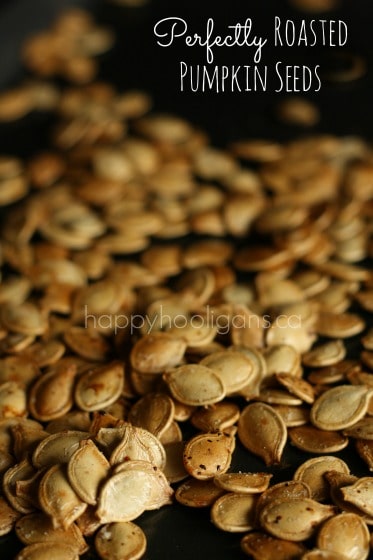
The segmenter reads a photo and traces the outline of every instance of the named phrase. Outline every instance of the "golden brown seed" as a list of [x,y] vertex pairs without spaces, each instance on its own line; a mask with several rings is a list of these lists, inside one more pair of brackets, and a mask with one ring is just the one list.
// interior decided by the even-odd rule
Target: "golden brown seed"
[[134,425],[143,428],[160,438],[167,430],[170,426],[174,416],[174,404],[171,398],[167,395],[163,393],[149,393],[140,399],[132,406],[127,419]]
[[317,537],[317,546],[321,549],[333,552],[347,559],[354,560],[363,560],[368,558],[370,549],[370,535],[366,523],[356,514],[343,512],[326,521],[321,528]]
[[321,504],[310,498],[294,498],[290,499],[275,500],[268,504],[261,510],[260,517],[260,522],[263,528],[265,529],[272,535],[279,538],[297,542],[305,540],[313,535],[318,525],[335,514],[335,507]]
[[316,105],[315,105],[306,99],[301,97],[291,97],[283,100],[277,107],[277,115],[280,120],[288,124],[293,124],[307,127],[315,125],[319,121],[320,117],[319,111]]
[[52,557],[56,560],[79,560],[79,556],[75,549],[70,547],[65,543],[54,542],[52,543],[46,543],[36,543],[27,546],[20,551],[15,558],[15,560],[47,560]]
[[211,519],[215,526],[222,530],[232,532],[245,532],[253,529],[255,525],[255,509],[257,498],[255,495],[232,493],[225,494],[216,500],[211,509]]
[[175,499],[181,504],[190,507],[200,508],[201,507],[211,507],[217,499],[226,492],[222,489],[215,485],[213,480],[200,480],[193,478],[189,478],[178,487],[175,493]]
[[244,553],[256,560],[272,560],[276,557],[276,560],[287,560],[299,558],[304,558],[303,554],[306,549],[302,544],[276,538],[267,534],[258,532],[253,532],[244,536],[241,540],[241,548]]
[[350,313],[343,313],[342,315],[323,311],[319,315],[318,321],[316,327],[317,333],[320,335],[335,338],[348,338],[356,335],[363,331],[365,327],[365,323],[360,316]]
[[297,427],[291,428],[288,431],[291,443],[299,449],[312,453],[318,454],[321,453],[333,453],[344,449],[348,444],[348,438],[335,431],[331,431],[321,430],[311,425],[305,425]]
[[296,375],[301,365],[301,360],[299,352],[292,346],[282,344],[284,345],[277,345],[269,347],[265,352],[264,355],[267,367],[267,375],[278,373],[288,373],[294,375]]
[[221,402],[205,407],[198,408],[192,415],[190,420],[194,427],[204,432],[214,432],[221,431],[233,425],[238,421],[240,414],[240,409],[235,403],[227,401]]
[[343,434],[350,437],[367,440],[373,440],[373,418],[369,417],[365,417],[349,428],[343,430]]
[[52,421],[48,423],[46,427],[46,431],[51,434],[68,430],[87,431],[88,433],[91,423],[89,413],[81,411],[71,411],[64,416],[58,419]]
[[356,367],[360,370],[359,362],[351,360],[344,360],[332,366],[327,366],[313,371],[308,375],[308,379],[311,383],[315,384],[319,384],[326,385],[341,382],[345,379],[346,375],[348,378],[348,372]]
[[8,381],[0,385],[0,418],[5,418],[26,416],[27,412],[26,393],[23,386],[16,382]]
[[230,492],[234,492],[244,494],[254,494],[264,492],[268,487],[273,474],[261,473],[250,473],[240,472],[236,473],[233,472],[229,473],[223,473],[214,477],[214,482],[218,487]]
[[174,398],[187,405],[197,406],[214,404],[224,399],[226,392],[223,382],[219,375],[209,368],[200,364],[187,364],[165,373],[163,377],[168,385],[172,395]]
[[344,500],[352,504],[358,508],[367,515],[372,516],[373,508],[373,477],[363,477],[354,483],[354,484],[341,488],[341,494]]
[[361,341],[364,347],[364,349],[369,350],[373,350],[373,329],[369,329],[367,333],[362,337]]
[[305,402],[311,404],[315,401],[315,393],[312,385],[303,379],[297,378],[290,374],[284,373],[278,373],[275,377],[279,383],[285,387],[288,391],[301,399]]
[[15,531],[18,538],[22,543],[28,545],[43,542],[53,542],[63,543],[70,547],[75,549],[81,555],[89,549],[80,531],[74,523],[66,531],[62,528],[54,528],[51,519],[46,514],[39,512],[35,512],[24,516],[18,520],[15,526]]
[[296,396],[285,390],[274,388],[262,388],[259,394],[254,399],[264,403],[273,404],[293,406],[298,406],[302,404],[302,399]]
[[248,356],[240,352],[237,352],[230,350],[223,351],[210,354],[201,360],[200,364],[210,368],[220,377],[226,390],[227,395],[240,390],[252,381],[255,370],[251,361]]
[[3,492],[10,505],[17,511],[24,514],[30,513],[34,508],[28,496],[17,496],[17,482],[21,481],[25,481],[32,478],[35,474],[35,471],[27,458],[20,462],[9,468],[3,475]]
[[43,343],[37,342],[27,347],[23,354],[28,361],[34,362],[37,366],[41,368],[53,364],[59,360],[63,355],[65,351],[65,346],[60,342],[56,340],[52,339]]
[[311,498],[311,490],[305,482],[297,481],[287,481],[285,482],[278,483],[270,487],[260,495],[257,504],[257,518],[259,519],[260,514],[264,507],[272,502],[297,498]]
[[336,341],[331,341],[320,346],[316,347],[303,355],[302,360],[303,364],[309,367],[324,367],[336,364],[345,358],[346,352],[346,348],[341,340],[334,340]]
[[110,350],[110,346],[108,342],[100,333],[81,327],[72,327],[64,332],[64,341],[69,348],[71,350],[80,356],[88,360],[97,361],[105,361],[108,356]]
[[312,493],[311,497],[317,501],[324,501],[329,495],[329,486],[323,476],[325,472],[332,470],[341,472],[349,475],[349,467],[344,461],[336,457],[330,456],[323,456],[310,459],[301,464],[295,472],[293,478],[298,481],[302,481],[308,484]]
[[282,314],[277,317],[268,330],[266,341],[268,346],[283,344],[292,346],[300,353],[305,353],[310,349],[315,339],[315,335],[311,333],[309,328],[305,325],[303,325],[299,316],[289,316]]
[[163,432],[159,439],[163,446],[170,443],[182,441],[183,437],[183,435],[179,425],[176,421],[172,421],[172,422],[168,428]]
[[238,435],[241,442],[248,450],[261,457],[267,465],[275,464],[280,462],[287,437],[287,430],[284,422],[279,414],[267,404],[261,403],[253,403],[244,408],[241,414],[238,425]]
[[114,441],[114,448],[110,456],[110,464],[115,465],[124,461],[131,460],[144,460],[151,463],[163,471],[166,459],[164,447],[156,437],[145,429],[133,426],[129,423],[123,425],[119,430],[121,438],[116,446]]
[[81,440],[79,448],[71,456],[68,462],[67,471],[67,476],[72,487],[80,498],[87,503],[93,505],[97,504],[97,497],[99,486],[108,475],[110,467],[109,463],[105,457],[91,440]]
[[217,474],[226,472],[230,466],[235,443],[233,438],[226,433],[210,433],[198,435],[189,440],[185,445],[183,455],[184,465],[188,473],[199,480],[207,480],[217,475]]
[[[71,486],[68,480],[63,466],[59,465],[54,465],[46,471],[39,483],[39,490],[38,494],[40,506],[44,512],[52,518],[53,528],[63,527],[66,531],[74,521],[83,513],[87,506],[78,496]],[[62,494],[63,500],[60,499]]]
[[49,435],[46,431],[42,430],[38,427],[31,426],[26,423],[20,423],[10,427],[13,440],[13,453],[18,460],[22,460],[28,456],[31,456],[37,445],[45,438]]
[[48,325],[46,319],[35,305],[29,302],[26,302],[21,304],[3,307],[1,315],[1,319],[4,326],[12,332],[28,335],[42,335],[46,330]]
[[176,441],[174,442],[165,444],[164,447],[166,455],[166,463],[164,467],[163,471],[166,477],[170,484],[181,481],[187,478],[188,474],[185,468],[183,460],[183,454],[185,442],[181,441]]
[[131,522],[119,522],[104,525],[96,534],[94,544],[97,552],[100,558],[104,558],[108,560],[138,560],[144,555],[146,548],[146,536],[140,527]]
[[52,434],[42,439],[35,449],[32,456],[32,462],[35,467],[40,469],[58,464],[67,463],[72,455],[79,447],[81,441],[86,440],[89,436],[89,432],[70,430],[59,432]]
[[173,336],[167,333],[156,333],[143,336],[134,346],[131,352],[131,363],[133,368],[141,373],[149,374],[160,373],[167,369],[178,365],[182,360],[186,347],[186,343],[181,339]]
[[144,471],[150,475],[152,479],[152,488],[150,497],[146,505],[146,510],[151,510],[158,509],[163,506],[172,504],[173,489],[170,486],[165,476],[162,471],[158,469],[155,465],[147,461],[129,460],[117,465],[114,470],[115,474],[125,471],[134,470]]
[[170,328],[168,332],[174,336],[182,338],[186,343],[189,351],[196,348],[200,348],[213,342],[217,332],[217,326],[206,324],[202,317],[195,321],[196,317],[194,317],[188,322],[183,317],[183,322]]
[[283,419],[285,424],[288,428],[292,427],[301,426],[309,422],[309,412],[308,408],[303,407],[299,406],[294,406],[284,405],[278,404],[280,405],[272,405],[272,407]]
[[0,536],[6,535],[12,531],[18,518],[22,515],[17,510],[13,509],[5,499],[1,495],[0,500]]
[[53,370],[40,376],[32,387],[29,394],[29,408],[33,417],[42,421],[49,421],[62,416],[69,411],[73,403],[73,389],[76,372],[76,366],[72,364],[70,366],[62,367],[53,372]]
[[340,385],[340,386],[329,389],[318,398],[312,406],[310,419],[315,426],[322,430],[339,430],[350,427],[362,418],[366,413],[371,395],[371,391],[363,386]]
[[151,475],[145,471],[135,470],[125,470],[111,476],[104,484],[101,489],[98,499],[97,515],[101,523],[122,522],[130,521],[138,517],[145,510],[150,498],[153,484]]
[[87,372],[80,377],[75,387],[75,401],[79,408],[86,411],[91,411],[103,409],[116,401],[119,397],[123,389],[124,381],[124,365],[119,362],[112,362]]

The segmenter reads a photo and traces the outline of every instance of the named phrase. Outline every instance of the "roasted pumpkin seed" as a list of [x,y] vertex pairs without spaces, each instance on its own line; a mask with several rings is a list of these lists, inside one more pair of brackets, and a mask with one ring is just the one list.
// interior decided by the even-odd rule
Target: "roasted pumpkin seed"
[[263,507],[260,514],[260,523],[270,534],[278,538],[284,539],[297,542],[305,540],[313,535],[318,525],[335,514],[335,507],[328,505],[323,505],[310,498],[293,498],[289,499],[275,500]]
[[360,386],[340,385],[340,386],[329,389],[319,397],[312,406],[310,418],[312,423],[321,430],[340,430],[350,427],[363,418],[367,410],[372,392],[364,386]]
[[363,520],[356,514],[343,512],[326,521],[322,526],[317,537],[317,545],[320,549],[330,551],[349,559],[354,560],[363,560],[368,558],[370,549],[370,537],[368,529]]
[[[77,495],[69,483],[65,470],[61,465],[54,465],[48,469],[42,478],[39,484],[39,502],[42,510],[52,518],[53,527],[57,528],[61,527],[66,530],[70,527],[73,522],[83,513],[87,506]],[[61,493],[65,497],[62,501],[60,497]]]
[[199,480],[205,480],[213,478],[216,474],[223,473],[227,471],[231,463],[232,455],[234,448],[234,439],[227,433],[208,433],[195,436],[186,443],[183,456],[184,460],[184,465],[188,473]]
[[241,414],[238,424],[238,435],[241,442],[248,450],[261,457],[267,465],[275,464],[280,462],[287,437],[287,430],[284,422],[279,414],[272,408],[268,405],[263,403],[253,403],[244,408]]
[[215,501],[211,509],[211,521],[221,530],[232,532],[243,532],[248,531],[254,528],[255,520],[255,508],[257,497],[256,495],[233,493],[226,493]]
[[243,537],[241,540],[241,548],[244,553],[256,560],[272,560],[274,557],[277,560],[287,560],[299,558],[304,558],[303,554],[306,550],[304,546],[298,543],[276,538],[265,533],[255,532],[251,532]]
[[123,560],[137,560],[141,558],[145,552],[146,548],[146,536],[140,527],[131,522],[120,522],[118,523],[112,523],[104,525],[97,533],[95,537],[95,548],[100,558],[105,558],[109,560],[116,560],[120,558]]

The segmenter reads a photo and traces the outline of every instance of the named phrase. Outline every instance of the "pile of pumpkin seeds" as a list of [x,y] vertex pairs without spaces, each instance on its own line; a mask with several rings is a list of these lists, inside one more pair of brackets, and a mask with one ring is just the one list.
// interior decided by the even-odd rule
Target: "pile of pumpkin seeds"
[[[14,531],[24,546],[16,560],[75,560],[92,546],[100,558],[133,560],[144,556],[147,536],[134,521],[145,511],[180,504],[194,508],[211,508],[211,519],[217,530],[240,533],[242,551],[254,559],[367,559],[372,545],[369,530],[373,520],[373,389],[373,331],[366,322],[373,309],[373,274],[367,264],[372,254],[373,151],[369,145],[359,137],[314,136],[284,144],[260,139],[243,139],[223,150],[212,147],[205,132],[179,117],[151,112],[151,99],[145,92],[117,92],[112,84],[93,81],[86,85],[57,87],[44,78],[59,73],[84,83],[88,74],[79,75],[76,57],[96,54],[111,42],[112,32],[97,31],[88,15],[75,9],[62,16],[50,31],[26,42],[24,60],[37,77],[0,97],[0,118],[15,119],[36,108],[55,111],[57,118],[49,148],[28,160],[5,156],[0,159],[0,203],[5,209],[1,235],[0,334],[0,468],[2,479],[0,503],[0,535]],[[290,444],[311,455],[286,482],[271,484],[272,475]],[[366,477],[355,477],[347,463],[335,455],[350,443],[366,464]],[[36,56],[45,40],[70,45],[63,61],[50,49],[46,60]],[[247,473],[230,468],[236,445],[247,450]],[[250,472],[253,454],[262,460],[264,472]],[[350,337],[360,348],[353,359],[346,353]]]

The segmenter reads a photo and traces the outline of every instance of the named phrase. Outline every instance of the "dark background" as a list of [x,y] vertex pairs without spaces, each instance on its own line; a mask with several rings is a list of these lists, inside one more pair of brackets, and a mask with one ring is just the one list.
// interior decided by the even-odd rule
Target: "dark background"
[[[322,120],[312,131],[340,134],[359,134],[371,140],[373,128],[372,96],[373,88],[373,8],[371,0],[340,0],[339,9],[322,14],[307,14],[295,9],[289,0],[266,0],[251,2],[236,0],[223,1],[197,0],[149,0],[145,7],[125,8],[103,0],[3,0],[0,4],[0,88],[15,83],[24,73],[19,62],[20,45],[25,35],[44,28],[60,10],[69,5],[85,5],[95,13],[100,23],[114,26],[117,36],[116,47],[101,59],[102,78],[112,80],[120,89],[143,88],[152,93],[155,110],[174,112],[186,117],[207,130],[216,144],[223,145],[244,136],[286,139],[305,133],[299,127],[282,125],[274,116],[275,104],[287,94],[274,92],[279,81],[269,83],[266,92],[214,93],[193,93],[180,91],[179,76],[179,61],[183,60],[191,64],[204,64],[204,49],[187,48],[180,40],[167,49],[157,46],[153,30],[155,23],[164,17],[177,16],[186,19],[191,32],[203,32],[207,18],[214,18],[217,32],[226,33],[228,24],[243,22],[249,16],[253,21],[255,34],[266,36],[269,44],[265,46],[262,64],[272,65],[278,59],[289,65],[299,64],[311,66],[320,64],[322,72],[337,66],[336,55],[346,52],[363,56],[369,69],[363,78],[347,83],[331,83],[324,79],[321,91],[303,94],[320,107]],[[313,47],[273,48],[273,21],[276,14],[284,20],[289,18],[297,22],[314,18],[341,19],[347,23],[349,32],[347,44],[344,48]],[[44,123],[49,120],[46,115],[34,115],[13,126],[0,128],[0,151],[20,150],[20,144],[35,149],[45,136]],[[243,48],[215,49],[217,64],[252,64],[252,50]],[[29,131],[30,120],[33,130]]]
[[[241,137],[289,139],[311,133],[334,133],[340,135],[360,135],[371,141],[373,137],[373,6],[371,0],[342,0],[339,9],[325,14],[304,15],[284,0],[261,0],[240,2],[236,0],[209,2],[205,0],[196,1],[154,0],[140,8],[124,8],[100,1],[44,0],[5,0],[0,3],[0,88],[15,85],[19,79],[27,75],[20,65],[19,58],[21,41],[28,34],[44,28],[64,6],[79,4],[87,6],[96,14],[99,23],[115,26],[117,42],[113,50],[102,58],[101,78],[113,81],[119,89],[140,88],[150,92],[153,97],[155,110],[176,113],[189,119],[209,133],[214,144],[225,145]],[[319,106],[321,113],[321,122],[310,131],[279,123],[274,114],[275,105],[285,94],[275,93],[271,85],[265,93],[183,93],[179,91],[178,66],[180,60],[203,64],[203,53],[198,49],[187,49],[180,43],[168,49],[157,47],[153,32],[154,24],[163,17],[176,16],[186,18],[191,30],[202,31],[207,17],[213,17],[218,30],[224,31],[226,25],[252,17],[256,33],[270,36],[274,15],[297,20],[323,17],[343,20],[348,24],[349,38],[345,51],[365,57],[368,72],[359,80],[342,84],[330,84],[325,81],[320,92],[305,95]],[[239,549],[240,535],[221,532],[211,524],[208,510],[193,510],[176,505],[145,514],[137,521],[146,532],[148,543],[147,560],[203,560],[210,558],[221,560],[246,558]],[[13,153],[28,156],[42,148],[47,140],[51,116],[40,113],[31,115],[15,123],[0,126],[0,153]],[[265,49],[265,63],[282,60],[287,64],[319,64],[325,69],[333,63],[332,57],[337,49],[319,48]],[[274,469],[274,482],[291,478],[295,467],[311,456],[287,446],[281,466]],[[231,470],[264,471],[263,463],[243,450],[238,443]],[[216,62],[227,64],[249,63],[240,50],[220,49]],[[11,535],[0,540],[0,555],[2,560],[12,559],[20,546]],[[357,458],[352,466],[354,474],[369,474],[364,463]],[[356,454],[349,448],[338,455],[345,458]]]

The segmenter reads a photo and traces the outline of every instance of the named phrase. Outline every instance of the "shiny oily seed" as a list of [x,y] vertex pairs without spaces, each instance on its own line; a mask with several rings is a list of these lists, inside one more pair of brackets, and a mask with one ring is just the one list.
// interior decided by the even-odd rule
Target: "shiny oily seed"
[[351,560],[364,560],[369,557],[370,547],[370,535],[366,523],[357,515],[353,513],[343,512],[327,520],[322,526],[317,536],[317,545],[320,549],[330,551],[342,556],[344,558]]
[[368,467],[371,472],[373,469],[373,441],[371,440],[359,439],[356,442],[356,449],[361,458],[364,460]]
[[147,472],[138,470],[127,470],[118,473],[112,476],[104,483],[99,494],[98,501],[98,506],[96,514],[101,523],[122,522],[131,521],[139,516],[145,509],[151,495],[152,485],[152,478]]
[[187,364],[174,369],[164,374],[164,378],[174,398],[185,404],[195,406],[210,405],[223,400],[226,394],[226,389],[220,376],[213,370],[201,364]]
[[81,410],[90,411],[103,409],[116,401],[119,397],[123,389],[124,381],[124,365],[119,362],[113,362],[87,372],[80,377],[76,385],[74,394],[76,403]]
[[151,510],[158,509],[165,505],[170,505],[172,502],[173,490],[170,486],[163,472],[150,462],[144,461],[125,461],[115,467],[114,472],[115,474],[123,471],[134,470],[144,471],[150,475],[152,479],[152,489],[150,497],[146,505],[146,510]]
[[312,406],[310,418],[312,423],[321,430],[341,430],[350,427],[364,417],[367,411],[372,391],[363,386],[340,385],[336,387],[329,389],[318,398]]
[[323,501],[327,499],[329,495],[329,485],[323,476],[325,472],[332,470],[338,471],[349,475],[349,467],[344,461],[336,457],[330,456],[323,456],[321,457],[316,457],[302,463],[295,472],[293,476],[294,480],[306,482],[311,490],[311,497],[317,501]]
[[195,436],[186,443],[183,455],[184,465],[188,473],[192,476],[200,480],[206,480],[212,478],[217,474],[226,472],[230,466],[234,447],[234,441],[228,434],[222,433],[208,433]]
[[162,470],[164,467],[166,459],[164,448],[159,439],[145,429],[133,426],[128,423],[123,426],[121,432],[121,439],[110,455],[110,464],[115,465],[127,460],[146,460]]
[[0,497],[0,536],[4,536],[12,531],[16,522],[21,515],[21,513],[12,508],[5,498]]
[[253,532],[244,536],[241,540],[241,548],[244,553],[256,560],[273,560],[274,558],[277,560],[295,560],[299,558],[304,558],[303,553],[307,550],[302,544],[281,539],[279,539],[265,533],[257,532]]
[[240,494],[231,492],[225,494],[216,500],[211,509],[211,519],[214,525],[223,531],[234,532],[243,532],[252,530],[255,525],[255,509],[257,496],[248,494]]
[[50,543],[42,543],[37,543],[26,546],[19,552],[15,558],[15,560],[50,560],[51,557],[55,560],[79,560],[79,555],[76,550],[65,543],[56,542]]
[[34,512],[20,518],[15,525],[15,531],[18,538],[25,545],[41,542],[58,542],[63,543],[70,547],[75,549],[81,555],[89,549],[80,531],[74,523],[68,529],[54,528],[50,518],[46,514],[39,512]]
[[226,350],[216,353],[210,354],[203,359],[200,364],[212,369],[221,379],[228,395],[241,389],[251,382],[255,370],[249,357],[243,353]]
[[302,361],[305,366],[312,367],[324,367],[336,364],[345,358],[346,352],[346,348],[341,340],[334,340],[321,345],[317,346],[302,356]]
[[227,428],[234,425],[238,421],[240,414],[240,409],[234,402],[224,401],[205,407],[200,407],[193,413],[190,420],[193,426],[204,432],[212,432],[223,431]]
[[287,500],[275,500],[264,507],[260,514],[260,522],[263,528],[265,529],[272,535],[279,538],[297,542],[305,540],[313,535],[318,525],[335,514],[335,507],[328,505],[323,505],[310,498],[295,498]]
[[128,421],[132,423],[135,426],[141,427],[147,430],[159,438],[170,426],[174,415],[174,404],[171,398],[167,395],[163,393],[149,393],[141,398],[132,406],[128,416]]
[[331,431],[321,430],[311,425],[304,425],[298,427],[290,428],[288,432],[291,443],[300,450],[316,454],[323,453],[335,453],[347,447],[348,443],[348,438],[336,431]]
[[353,484],[345,487],[341,488],[341,493],[344,499],[358,508],[363,512],[369,516],[373,516],[373,477],[362,477]]
[[67,430],[68,431],[59,432],[49,435],[40,442],[35,449],[32,456],[32,462],[35,467],[39,469],[52,466],[55,464],[67,463],[72,455],[79,447],[81,441],[85,440],[89,437],[89,433],[83,431]]
[[268,487],[273,474],[267,473],[254,473],[238,472],[236,473],[233,472],[229,473],[223,473],[214,477],[214,483],[220,488],[228,492],[234,492],[244,494],[254,494],[264,492]]
[[[80,500],[68,481],[65,471],[61,465],[54,465],[45,473],[39,484],[39,499],[40,505],[44,512],[52,518],[52,523],[55,528],[62,527],[66,530],[86,509],[87,504]],[[63,494],[63,500],[60,499]]]
[[131,522],[120,522],[103,525],[96,534],[94,543],[96,551],[100,558],[108,560],[137,560],[143,557],[146,550],[146,536],[139,526]]
[[373,417],[365,417],[349,428],[343,430],[343,434],[349,437],[373,441]]
[[76,366],[72,365],[52,372],[46,373],[39,377],[31,388],[29,395],[29,408],[32,416],[38,420],[45,421],[50,421],[61,417],[69,411],[73,404],[73,390],[76,373]]
[[184,481],[177,489],[175,493],[175,499],[181,504],[190,507],[199,508],[212,506],[217,499],[226,492],[222,489],[215,485],[213,479],[205,480],[199,480],[191,477]]
[[262,458],[267,466],[279,463],[281,461],[282,453],[286,443],[287,437],[287,430],[284,422],[279,414],[272,408],[268,405],[263,403],[253,403],[244,408],[241,414],[238,424],[238,435],[241,442],[248,450]]
[[105,457],[90,439],[80,441],[80,447],[71,455],[67,468],[67,476],[72,487],[80,498],[88,504],[95,505],[97,501],[97,497],[99,486],[108,475],[110,467],[109,463]]
[[186,342],[179,338],[165,332],[161,332],[143,336],[133,347],[130,356],[132,367],[141,373],[149,374],[160,373],[169,368],[175,367],[182,361],[186,348]]
[[278,373],[275,377],[279,383],[285,387],[288,391],[301,399],[305,402],[311,404],[315,401],[315,395],[314,390],[312,385],[305,380],[301,378],[297,378],[290,374],[282,373]]
[[308,408],[303,407],[299,406],[279,405],[273,405],[272,407],[282,418],[287,428],[301,426],[309,422],[309,412]]

